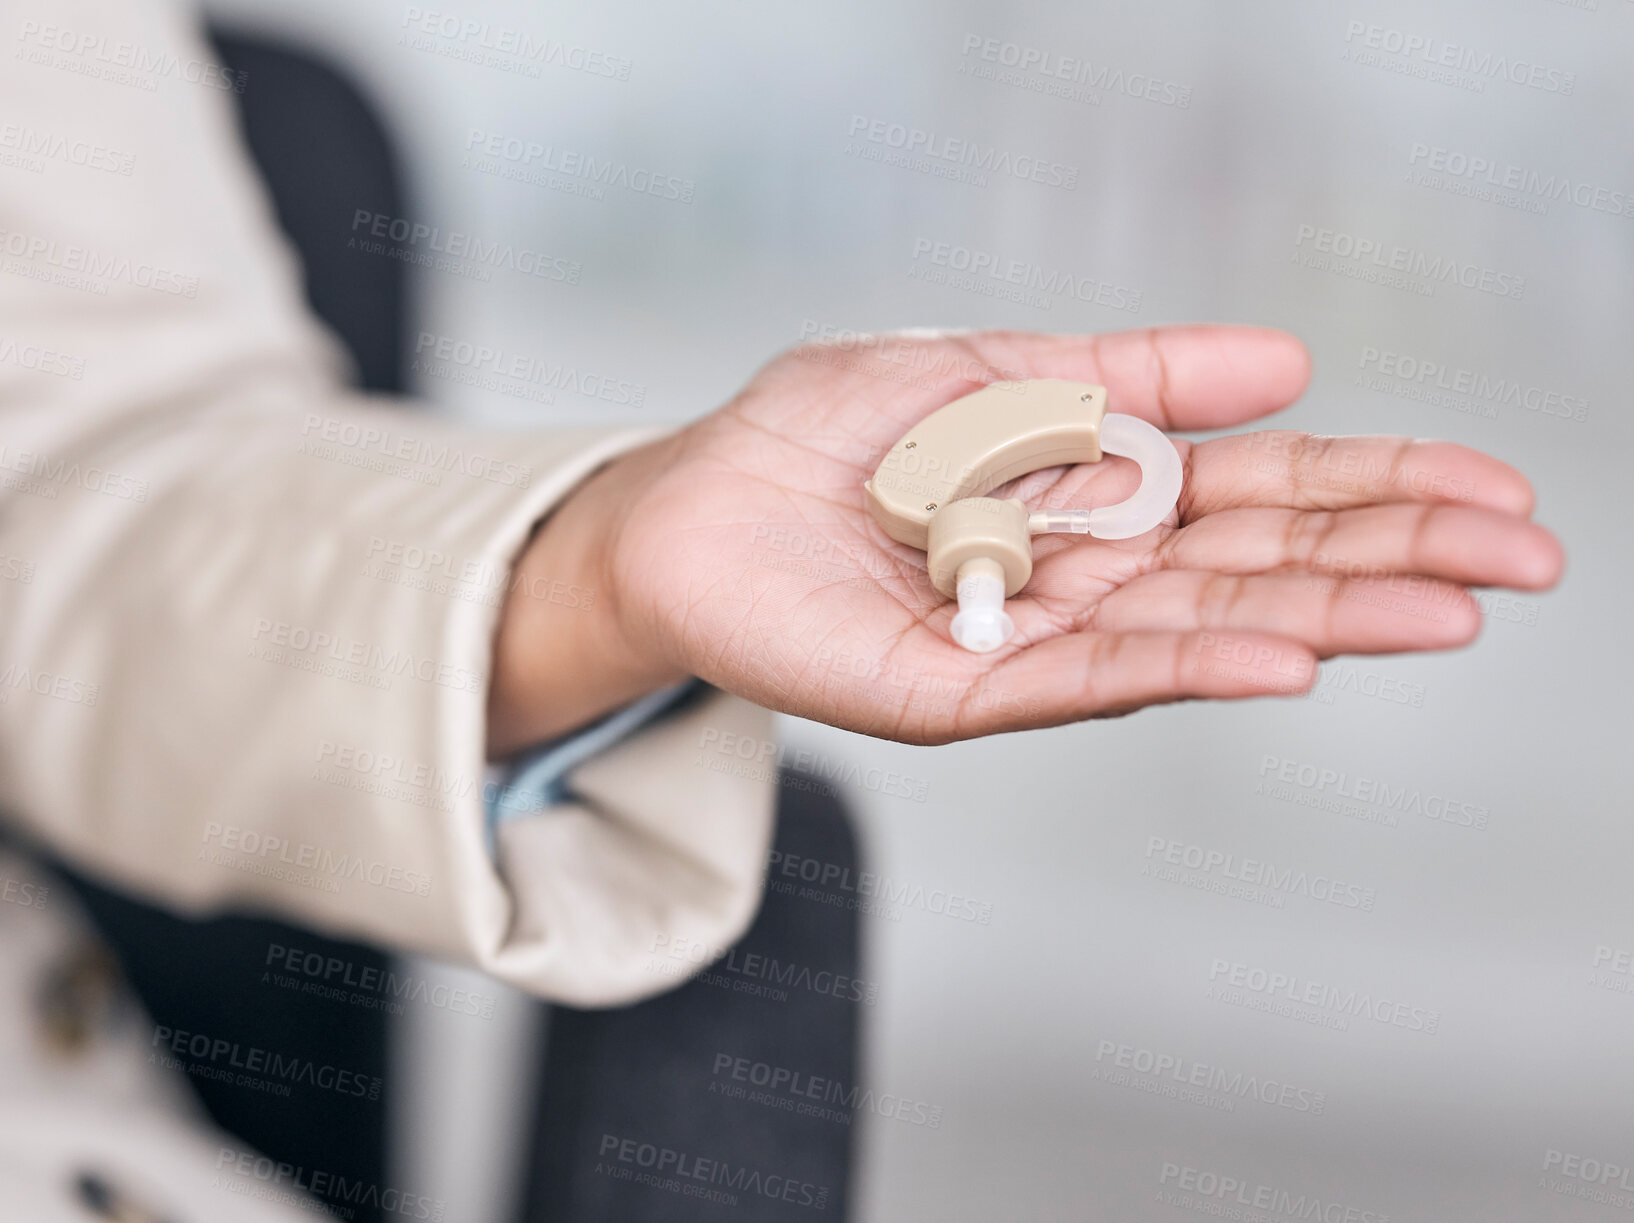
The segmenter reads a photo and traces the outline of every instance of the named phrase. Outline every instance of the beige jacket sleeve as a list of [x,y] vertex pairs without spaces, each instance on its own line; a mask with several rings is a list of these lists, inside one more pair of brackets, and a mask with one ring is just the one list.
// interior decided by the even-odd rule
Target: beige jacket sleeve
[[[7,67],[0,74],[0,807],[9,823],[89,870],[178,909],[254,908],[340,934],[470,962],[535,993],[586,1005],[633,999],[675,983],[676,948],[721,950],[755,911],[775,796],[772,786],[707,767],[724,735],[766,739],[768,714],[718,693],[578,769],[575,801],[507,824],[494,856],[483,841],[484,709],[493,632],[513,560],[536,522],[585,474],[647,433],[570,428],[504,434],[449,427],[402,403],[366,400],[343,389],[333,346],[303,310],[297,275],[238,142],[226,77],[179,12],[155,0],[0,3]],[[597,592],[547,582],[531,592],[597,614]]]

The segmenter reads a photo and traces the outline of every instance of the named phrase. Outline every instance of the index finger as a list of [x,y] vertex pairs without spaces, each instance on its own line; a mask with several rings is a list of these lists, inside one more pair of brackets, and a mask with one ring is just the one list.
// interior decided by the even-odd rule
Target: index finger
[[1027,378],[1059,378],[1107,386],[1109,411],[1137,416],[1168,431],[1215,429],[1255,420],[1288,406],[1305,390],[1312,364],[1303,343],[1289,333],[1264,327],[1200,324],[1148,328],[1097,335],[1050,335],[1020,332],[973,332],[958,338],[982,361],[997,368],[1021,370]]

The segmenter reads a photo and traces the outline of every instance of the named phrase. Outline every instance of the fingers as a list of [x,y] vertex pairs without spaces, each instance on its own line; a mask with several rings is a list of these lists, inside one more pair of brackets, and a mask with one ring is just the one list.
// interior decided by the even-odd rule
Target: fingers
[[1316,679],[1316,655],[1301,642],[1269,634],[1220,634],[1208,632],[1095,632],[1068,633],[1038,643],[1018,652],[973,682],[960,703],[950,737],[957,738],[1059,724],[1131,711],[1144,706],[1190,698],[1233,699],[1271,694],[1290,695],[1307,692]]
[[1380,502],[1445,502],[1479,506],[1525,516],[1531,513],[1535,499],[1530,485],[1521,473],[1494,457],[1453,443],[1367,436],[1328,437],[1289,431],[1264,431],[1211,440],[1193,446],[1188,461],[1188,478],[1179,504],[1182,524],[1222,510],[1250,506],[1283,506],[1301,509],[1340,509]]
[[1193,571],[1170,571],[1146,575],[1127,584],[1100,603],[1093,621],[1096,630],[1119,632],[1197,631],[1272,634],[1299,640],[1323,657],[1344,653],[1389,653],[1451,648],[1468,644],[1479,632],[1482,617],[1471,596],[1460,586],[1418,576],[1384,580],[1336,578],[1313,575],[1235,575]]
[[1269,328],[1210,325],[1187,325],[1083,336],[1044,335],[1020,332],[974,332],[947,342],[961,344],[985,364],[1028,378],[1059,378],[1107,386],[1109,411],[1137,416],[1168,430],[1214,429],[1257,419],[1293,403],[1308,384],[1311,366],[1305,347],[1291,334]]
[[1462,505],[1402,503],[1339,511],[1309,511],[1281,508],[1236,509],[1208,515],[1176,531],[1155,549],[1157,568],[1251,574],[1296,569],[1352,578],[1381,578],[1400,573],[1432,576],[1461,584],[1543,590],[1558,581],[1564,564],[1560,545],[1550,531],[1510,514]]

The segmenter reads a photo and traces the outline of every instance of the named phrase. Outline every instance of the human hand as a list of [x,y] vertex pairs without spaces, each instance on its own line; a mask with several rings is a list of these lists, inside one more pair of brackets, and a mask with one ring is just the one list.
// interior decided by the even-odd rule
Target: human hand
[[[1211,430],[1257,419],[1294,401],[1308,382],[1309,358],[1293,336],[1259,328],[1190,326],[1081,337],[1008,332],[870,337],[848,345],[806,346],[777,357],[727,406],[674,435],[623,456],[585,483],[553,515],[520,562],[523,571],[572,576],[602,593],[595,616],[535,603],[507,607],[497,644],[489,746],[501,755],[691,674],[763,705],[872,735],[927,744],[1121,713],[1172,700],[1306,692],[1315,680],[1315,660],[1343,653],[1392,653],[1464,646],[1478,634],[1481,618],[1468,587],[1548,588],[1560,577],[1564,557],[1553,535],[1529,521],[1534,493],[1511,466],[1458,444],[1391,437],[1321,437],[1285,431],[1245,433],[1194,444],[1175,438],[1187,474],[1179,505],[1162,526],[1131,540],[1036,536],[1032,579],[1006,606],[1017,632],[1000,650],[976,655],[953,644],[947,628],[956,607],[932,589],[922,553],[893,542],[867,511],[862,486],[886,452],[917,420],[991,380],[1057,377],[1107,386],[1110,411],[1139,416],[1167,430]],[[1127,498],[1140,477],[1128,460],[1032,473],[1004,492],[1036,508],[1086,508]]]

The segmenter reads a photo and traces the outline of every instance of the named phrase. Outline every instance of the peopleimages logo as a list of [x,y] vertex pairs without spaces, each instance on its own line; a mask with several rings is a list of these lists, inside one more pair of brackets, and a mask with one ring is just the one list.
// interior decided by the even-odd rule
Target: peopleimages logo
[[527,75],[539,76],[538,66],[553,66],[621,81],[628,80],[632,64],[628,58],[517,29],[460,17],[453,13],[411,6],[406,9],[401,24],[406,33],[402,42],[413,36],[417,41],[405,44],[488,66],[505,66],[510,60]]
[[160,77],[242,94],[249,75],[210,61],[191,58],[184,59],[169,50],[157,51],[139,43],[114,40],[102,33],[25,20],[20,25],[18,59],[156,92]]
[[12,555],[0,554],[0,580],[13,581],[26,585],[33,581],[36,570],[36,562]]
[[79,705],[94,706],[99,698],[100,685],[53,672],[37,671],[26,665],[8,663],[0,672],[0,703],[5,703],[12,691],[26,691]]
[[921,159],[933,166],[957,167],[980,174],[991,173],[1069,190],[1074,189],[1081,174],[1078,167],[1030,155],[1020,154],[960,137],[924,130],[904,124],[855,113],[851,116],[848,133],[854,153],[856,141],[900,154],[907,159]]
[[1119,1086],[1134,1086],[1156,1094],[1213,1106],[1218,1098],[1230,1102],[1249,1099],[1299,1112],[1320,1115],[1325,1111],[1327,1094],[1273,1079],[1201,1063],[1172,1053],[1102,1039],[1098,1043],[1093,1078]]
[[1520,299],[1525,294],[1526,278],[1508,272],[1487,268],[1447,256],[1310,224],[1300,224],[1297,231],[1293,262],[1320,270],[1326,270],[1353,278],[1432,293],[1437,284],[1452,284],[1501,298]]
[[1595,947],[1592,970],[1587,985],[1606,991],[1627,995],[1634,994],[1634,952],[1602,944]]
[[419,655],[397,648],[387,647],[260,616],[256,621],[251,638],[250,655],[302,669],[323,672],[327,663],[339,678],[363,677],[374,682],[369,686],[389,688],[393,678],[407,677],[459,691],[484,692],[487,676],[471,668]]
[[1063,55],[1054,50],[968,33],[964,39],[961,72],[1051,95],[1098,104],[1102,93],[1120,93],[1133,98],[1182,109],[1191,107],[1192,88],[1139,72],[1129,72],[1104,62]]
[[1551,1148],[1546,1151],[1543,1167],[1544,1173],[1551,1173],[1589,1185],[1605,1186],[1614,1185],[1623,1190],[1634,1192],[1634,1185],[1630,1179],[1634,1167]]
[[102,296],[108,295],[110,284],[118,283],[169,295],[197,298],[200,281],[197,276],[73,243],[64,243],[32,233],[0,230],[0,253],[27,263],[6,265],[7,271]]
[[708,727],[700,735],[696,765],[717,772],[780,784],[785,773],[799,774],[830,785],[849,784],[876,792],[919,802],[927,801],[928,782],[876,767],[865,767],[852,760],[830,760],[826,754],[799,748],[791,749],[780,740],[766,740]]
[[930,389],[942,389],[945,380],[959,379],[980,384],[1002,385],[1005,390],[1024,395],[1028,384],[1022,371],[992,366],[951,345],[926,342],[925,336],[900,332],[870,333],[807,319],[802,322],[796,356],[802,360],[859,372],[888,381]]
[[1277,783],[1376,806],[1391,812],[1414,815],[1443,824],[1485,830],[1489,824],[1490,810],[1485,805],[1427,792],[1421,786],[1393,785],[1385,780],[1269,754],[1262,757],[1259,769],[1261,783],[1256,793],[1268,792],[1267,786]]
[[[1439,1028],[1440,1012],[1381,997],[1376,998],[1367,991],[1351,989],[1216,957],[1211,963],[1209,977],[1222,1001],[1243,1005],[1241,994],[1233,998],[1233,990],[1256,996],[1268,1002],[1282,1002],[1328,1011],[1339,1017],[1365,1018],[1378,1023],[1433,1035]],[[1249,1005],[1248,1009],[1263,1010],[1267,1007]]]
[[327,738],[320,741],[316,750],[316,763],[373,780],[463,800],[475,791],[475,780],[467,775],[451,773],[438,766],[405,758],[389,752],[380,752]]
[[1346,57],[1355,62],[1483,92],[1487,80],[1500,80],[1546,92],[1569,95],[1575,90],[1575,73],[1442,40],[1433,36],[1350,20],[1345,33]]
[[278,864],[312,872],[327,882],[349,879],[392,890],[422,896],[430,895],[431,879],[418,872],[348,853],[337,854],[326,847],[306,842],[292,842],[282,837],[234,825],[209,821],[203,833],[203,844],[218,847],[226,853],[250,861]]
[[715,1055],[709,1092],[793,1113],[848,1125],[859,1109],[884,1118],[935,1129],[942,1125],[943,1108],[888,1093],[875,1093],[872,1089],[733,1054],[722,1052]]
[[[1409,165],[1458,181],[1497,191],[1507,191],[1542,202],[1566,201],[1578,207],[1622,217],[1634,217],[1634,191],[1619,191],[1602,184],[1572,179],[1564,175],[1547,175],[1509,163],[1503,163],[1416,141],[1410,149]],[[1435,185],[1432,179],[1422,185]],[[1409,181],[1417,181],[1409,174]]]
[[379,424],[307,413],[302,424],[300,452],[357,466],[372,466],[371,459],[387,464],[384,470],[392,470],[390,463],[404,464],[429,478],[422,482],[439,484],[443,473],[461,474],[507,487],[529,488],[533,474],[533,468],[474,451],[469,452],[445,439],[434,440],[396,432]]
[[217,1037],[156,1024],[151,1042],[152,1049],[164,1051],[148,1055],[150,1062],[174,1069],[183,1069],[195,1077],[217,1079],[237,1085],[279,1089],[272,1094],[288,1095],[290,1085],[315,1087],[373,1101],[379,1101],[383,1079],[342,1068]]
[[18,341],[10,337],[0,336],[0,365],[11,365],[21,369],[82,381],[87,363],[84,357],[73,356],[36,344]]
[[[829,1202],[830,1189],[786,1175],[765,1173],[761,1170],[630,1138],[604,1133],[599,1144],[598,1157],[631,1170],[643,1169],[642,1183],[696,1197],[705,1186],[712,1186],[716,1192],[727,1191],[749,1194],[822,1211]],[[599,1163],[597,1169],[604,1174],[611,1170]],[[729,1204],[735,1205],[737,1200],[727,1193]],[[713,1197],[708,1200],[722,1202],[721,1198]]]
[[1298,896],[1370,913],[1376,905],[1376,891],[1372,888],[1337,880],[1325,874],[1278,866],[1274,863],[1158,836],[1150,836],[1144,856],[1149,860],[1287,895]]
[[1608,967],[1614,972],[1626,975],[1634,975],[1634,952],[1624,949],[1618,949],[1604,944],[1596,945],[1593,961],[1595,968]]
[[46,482],[42,487],[52,488],[48,499],[55,497],[54,485],[73,486],[122,500],[146,502],[150,489],[148,482],[129,475],[112,472],[96,466],[82,466],[80,462],[36,451],[10,449],[8,445],[0,443],[0,471],[11,471]]
[[[1286,1189],[1175,1162],[1164,1162],[1161,1169],[1159,1198],[1171,1205],[1188,1207],[1200,1213],[1231,1219],[1260,1219],[1275,1215],[1316,1223],[1389,1223],[1388,1213],[1346,1204],[1306,1192],[1295,1193]],[[1237,1208],[1268,1212],[1267,1216],[1246,1214]]]
[[[917,908],[930,914],[983,925],[991,923],[992,904],[940,888],[931,888],[845,865],[774,849],[770,853],[766,874],[768,889],[826,901],[851,899],[844,906],[868,911],[876,909],[889,917],[899,908]],[[795,880],[810,886],[795,888]]]
[[301,992],[338,1001],[377,1000],[393,1013],[402,1013],[402,1002],[417,1002],[447,1011],[492,1019],[497,1005],[496,997],[478,994],[409,974],[399,976],[395,969],[358,965],[334,956],[269,942],[264,962],[262,982],[286,988],[293,986]]
[[785,988],[799,988],[845,1001],[875,1005],[878,997],[878,985],[829,970],[814,970],[805,965],[731,947],[716,946],[682,935],[654,934],[648,951],[651,959],[667,958],[675,964],[656,963],[656,970],[668,975],[689,975],[695,968],[708,967],[697,979],[709,983],[727,983],[734,991],[786,1000]]
[[[592,372],[561,361],[553,362],[525,354],[509,353],[495,346],[476,343],[456,337],[420,331],[414,344],[415,370],[501,390],[509,383],[574,394],[620,406],[641,407],[645,404],[646,386]],[[448,369],[440,369],[431,362],[441,363]]]
[[465,139],[466,165],[501,177],[548,186],[556,185],[549,176],[560,175],[561,181],[599,190],[612,187],[690,205],[694,202],[696,182],[611,158],[604,158],[567,147],[539,142],[484,129],[470,128]]
[[1047,308],[1057,296],[1134,313],[1140,310],[1143,291],[1060,268],[1048,268],[1030,261],[1008,258],[994,252],[919,236],[913,244],[913,278]]
[[9,123],[0,126],[0,149],[15,151],[25,168],[43,167],[44,160],[55,160],[89,169],[130,177],[134,169],[134,155],[80,139],[73,139],[54,132]]
[[[438,1223],[445,1218],[446,1206],[441,1200],[352,1178],[340,1173],[273,1160],[265,1156],[224,1146],[219,1148],[215,1166],[217,1174],[211,1185],[232,1193],[289,1206],[316,1214],[310,1195],[317,1197],[349,1219],[358,1207]],[[221,1175],[224,1168],[230,1170],[231,1178]]]
[[524,275],[576,285],[580,283],[583,267],[578,261],[551,255],[505,241],[500,241],[366,209],[355,209],[353,217],[349,245],[362,249],[357,243],[371,239],[400,244],[410,262],[423,266],[437,266],[437,256],[454,261],[465,261],[483,268],[514,271]]
[[[1364,345],[1358,364],[1364,386],[1411,398],[1424,398],[1497,420],[1503,407],[1528,411],[1543,416],[1582,423],[1588,419],[1589,400],[1509,378],[1497,377],[1405,353]],[[1432,394],[1437,391],[1447,393],[1438,399]]]
[[1424,706],[1426,688],[1422,685],[1373,670],[1342,663],[1322,668],[1318,675],[1318,684],[1309,695],[1311,699],[1324,704],[1334,704],[1338,695],[1346,693],[1370,697],[1394,704],[1421,710]]

